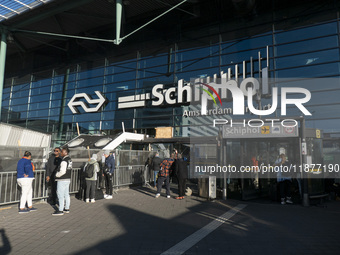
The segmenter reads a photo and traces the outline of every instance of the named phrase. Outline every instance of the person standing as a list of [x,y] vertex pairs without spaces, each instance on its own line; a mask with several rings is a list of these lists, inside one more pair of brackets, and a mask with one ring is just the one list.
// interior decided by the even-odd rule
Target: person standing
[[178,197],[175,198],[177,199],[184,199],[184,196],[186,187],[186,181],[188,177],[188,173],[187,162],[183,160],[182,155],[180,154],[178,154],[177,159],[175,162],[175,169],[176,175],[178,179],[178,187],[179,193]]
[[170,198],[170,175],[171,167],[174,161],[174,157],[175,155],[176,154],[172,153],[170,158],[164,159],[160,165],[161,168],[158,174],[157,185],[157,193],[155,197],[156,198],[160,197],[160,194],[164,180],[166,183],[166,192],[167,198]]
[[159,153],[158,152],[154,155],[156,156],[152,159],[151,168],[153,170],[154,176],[154,188],[156,188],[157,180],[157,176],[160,170],[160,164],[162,163],[162,159],[159,157]]
[[95,203],[95,194],[96,188],[97,174],[99,171],[99,165],[97,161],[97,154],[93,154],[89,162],[85,165],[85,170],[87,167],[92,168],[92,177],[85,177],[86,185],[86,193],[85,198],[86,203],[89,203],[91,199],[91,203]]
[[57,189],[57,193],[59,204],[59,210],[54,212],[52,215],[55,216],[60,216],[65,214],[63,213],[69,213],[70,205],[70,200],[69,189],[71,177],[72,167],[72,161],[69,155],[69,150],[67,147],[63,147],[61,151],[62,160],[59,167],[58,168],[56,173]]
[[[31,212],[38,210],[32,206],[32,198],[33,192],[32,183],[34,179],[34,171],[35,169],[33,163],[32,164],[31,159],[32,157],[31,152],[27,151],[24,153],[24,157],[19,160],[17,166],[17,182],[18,184],[21,188],[21,193],[19,209],[19,214]],[[26,202],[27,204],[28,209],[26,209]]]
[[104,153],[105,159],[105,166],[106,170],[104,171],[106,188],[106,193],[104,196],[105,199],[112,199],[113,190],[112,181],[113,173],[115,169],[115,159],[113,154],[110,155],[110,151],[106,150]]
[[62,160],[60,156],[61,151],[59,147],[55,147],[57,148],[54,148],[54,154],[51,155],[46,165],[46,180],[49,185],[50,185],[51,190],[51,194],[50,201],[51,205],[55,205],[57,202],[57,196],[56,192],[57,184],[55,180],[55,175],[58,168]]
[[293,204],[293,202],[291,199],[291,191],[292,179],[289,173],[286,172],[289,168],[285,154],[281,154],[279,158],[274,164],[274,166],[279,167],[280,167],[280,171],[278,171],[277,176],[277,180],[279,187],[280,191],[281,203],[283,205],[287,203],[289,204]]

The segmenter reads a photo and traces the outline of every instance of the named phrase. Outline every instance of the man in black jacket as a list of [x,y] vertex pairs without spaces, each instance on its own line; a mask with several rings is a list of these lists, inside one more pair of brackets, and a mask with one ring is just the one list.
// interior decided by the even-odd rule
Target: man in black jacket
[[175,199],[183,199],[184,197],[185,191],[186,181],[188,177],[188,168],[187,161],[184,161],[181,154],[178,154],[178,157],[176,161],[175,162],[175,170],[178,180],[178,184],[179,196]]
[[160,170],[160,164],[162,163],[162,159],[159,157],[159,153],[157,152],[155,155],[155,156],[152,161],[151,165],[151,169],[154,173],[154,188],[156,188],[157,178],[157,176]]
[[111,199],[113,198],[112,193],[113,195],[113,182],[112,184],[113,173],[115,169],[115,159],[114,154],[111,154],[110,156],[110,152],[111,151],[107,150],[105,152],[104,150],[105,161],[105,165],[107,169],[107,170],[105,173],[106,192],[106,193],[104,196],[105,199]]
[[54,154],[51,154],[46,165],[46,181],[50,187],[51,189],[50,199],[50,203],[51,205],[55,205],[57,201],[57,196],[56,192],[57,184],[55,180],[55,177],[56,171],[58,168],[62,160],[60,156],[61,151],[59,147],[55,147],[57,148],[54,148]]

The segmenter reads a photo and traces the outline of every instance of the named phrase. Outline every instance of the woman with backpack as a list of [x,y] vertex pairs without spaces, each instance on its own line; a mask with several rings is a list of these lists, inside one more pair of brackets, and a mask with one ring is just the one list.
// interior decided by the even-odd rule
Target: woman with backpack
[[84,170],[86,185],[85,199],[86,203],[89,203],[91,199],[91,203],[95,203],[95,194],[96,188],[97,174],[99,171],[99,165],[97,161],[97,154],[93,154],[90,160],[85,166],[85,172]]

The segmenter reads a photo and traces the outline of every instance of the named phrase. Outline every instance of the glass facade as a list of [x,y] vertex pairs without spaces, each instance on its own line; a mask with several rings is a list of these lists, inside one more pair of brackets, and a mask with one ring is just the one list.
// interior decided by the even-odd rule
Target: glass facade
[[[121,132],[123,122],[127,130],[132,130],[153,135],[155,127],[170,126],[174,128],[174,136],[187,136],[188,121],[182,115],[187,106],[179,105],[160,107],[147,107],[131,109],[118,109],[118,97],[150,93],[153,86],[160,83],[171,86],[181,79],[188,81],[192,78],[211,76],[239,65],[241,69],[243,61],[252,58],[257,58],[259,51],[262,57],[266,55],[266,47],[269,46],[269,76],[273,78],[338,78],[340,74],[339,58],[340,22],[336,17],[336,10],[328,15],[328,19],[297,27],[291,22],[288,28],[279,23],[272,22],[257,27],[271,27],[270,31],[240,38],[236,33],[233,39],[230,34],[217,33],[209,36],[203,46],[195,47],[199,38],[173,43],[166,52],[155,53],[136,51],[133,58],[129,56],[125,61],[116,62],[114,58],[108,57],[98,60],[95,69],[83,63],[62,69],[55,69],[32,74],[23,82],[17,78],[7,78],[3,93],[2,112],[2,121],[53,134],[53,142],[60,145],[77,135],[77,122],[82,133],[98,133],[102,131],[108,134]],[[309,84],[306,88],[312,92],[313,100],[307,105],[313,115],[307,118],[307,127],[319,128],[331,136],[340,133],[340,111],[338,100],[340,93],[340,82],[331,82],[327,84]],[[98,113],[86,113],[79,106],[80,114],[73,114],[67,105],[71,98],[78,93],[86,93],[96,98],[95,91],[101,91],[107,100],[107,105]],[[257,77],[258,68],[255,64],[254,77]],[[248,62],[246,69],[250,70]],[[296,115],[293,110],[290,115]]]

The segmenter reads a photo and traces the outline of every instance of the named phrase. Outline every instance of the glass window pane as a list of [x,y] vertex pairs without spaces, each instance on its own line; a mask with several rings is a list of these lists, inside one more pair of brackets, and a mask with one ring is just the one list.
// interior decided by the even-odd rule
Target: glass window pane
[[49,102],[38,102],[40,103],[36,103],[30,104],[29,109],[32,110],[46,109],[49,108]]
[[282,70],[277,71],[276,73],[276,77],[281,78],[303,77],[311,78],[314,77],[321,77],[335,75],[339,74],[339,63],[332,63],[330,64],[326,64],[311,66]]
[[297,80],[296,78],[290,79],[278,79],[279,83],[275,84],[279,87],[300,87],[305,88],[312,92],[312,91],[316,91],[334,89],[339,89],[340,87],[340,77],[333,77],[329,78],[324,78],[304,79],[299,79]]
[[41,117],[47,117],[48,115],[48,109],[41,109],[37,110],[32,110],[28,112],[28,118]]
[[233,53],[246,50],[263,47],[264,48],[268,45],[272,45],[272,35],[263,35],[265,36],[261,36],[253,38],[246,39],[242,39],[238,41],[230,43],[222,44],[222,54],[229,53]]
[[13,86],[12,94],[12,98],[24,97],[28,97],[29,93],[29,84],[23,84],[21,85],[17,85]]
[[46,95],[31,96],[30,101],[30,103],[37,103],[45,101],[49,101],[50,99],[50,94],[44,94]]
[[51,100],[61,99],[62,97],[62,92],[55,92],[57,93],[52,93],[52,97]]
[[336,132],[340,132],[340,119],[326,119],[322,120],[306,120],[306,127],[311,128],[317,128],[322,130],[325,132],[330,132],[328,133]]
[[311,53],[297,55],[286,57],[276,58],[275,60],[277,70],[278,69],[297,66],[302,66],[306,65],[324,63],[324,62],[339,61],[339,52],[338,48],[333,50],[320,51]]
[[49,115],[50,116],[59,116],[60,114],[60,109],[58,108],[52,108],[51,110],[50,108]]
[[52,87],[52,92],[58,92],[63,90],[63,84],[54,84]]
[[28,97],[22,98],[17,98],[13,97],[11,101],[11,106],[26,104],[26,107],[28,102]]
[[329,23],[310,27],[307,27],[290,31],[275,34],[275,38],[276,44],[279,44],[294,41],[302,40],[304,39],[316,37],[328,35],[337,33],[337,24],[338,23],[334,22],[333,23]]
[[316,39],[293,43],[277,46],[275,48],[276,52],[276,56],[281,56],[293,54],[319,50],[324,49],[334,48],[338,46],[338,37],[336,36],[328,36],[330,37],[325,37]]
[[176,64],[176,70],[179,71],[185,71],[197,69],[201,69],[205,67],[219,66],[219,46],[210,46],[212,47],[208,47],[197,49],[187,51],[177,52],[176,56],[178,60]]
[[128,81],[130,82],[125,82],[115,83],[107,84],[105,87],[103,92],[106,94],[108,94],[108,92],[123,91],[136,88],[135,87],[135,82],[133,81]]

